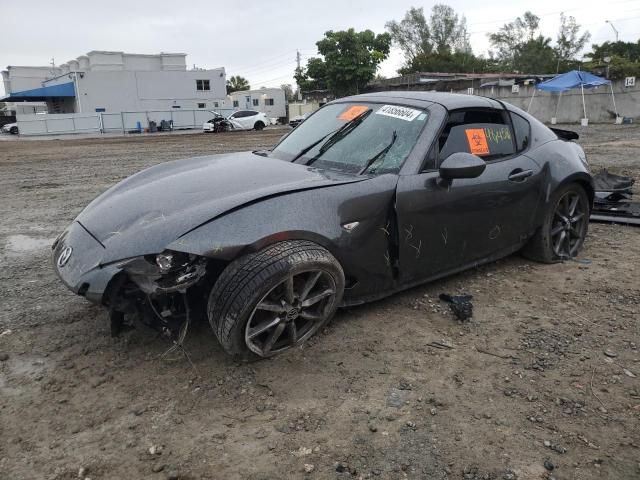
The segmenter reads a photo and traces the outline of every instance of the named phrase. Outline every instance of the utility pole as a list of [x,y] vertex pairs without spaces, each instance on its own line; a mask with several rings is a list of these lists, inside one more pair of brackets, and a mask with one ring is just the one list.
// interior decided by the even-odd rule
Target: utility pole
[[614,32],[615,33],[616,41],[617,43],[619,40],[619,33],[618,31],[613,24],[609,20],[605,20],[605,23],[607,23],[610,25]]
[[[298,49],[296,51],[296,56],[297,70],[295,71],[299,72],[301,69],[301,55]],[[298,101],[302,101],[302,94],[300,85],[298,85]]]

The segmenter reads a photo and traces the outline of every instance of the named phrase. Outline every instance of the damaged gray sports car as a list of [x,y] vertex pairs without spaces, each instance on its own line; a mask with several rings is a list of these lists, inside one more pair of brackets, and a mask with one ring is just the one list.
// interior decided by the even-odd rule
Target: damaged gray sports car
[[114,334],[133,317],[155,326],[179,343],[191,321],[206,316],[223,349],[230,354],[267,357],[301,344],[315,333],[332,317],[338,307],[370,301],[520,251],[531,259],[551,263],[576,256],[585,240],[594,191],[584,152],[571,138],[571,132],[553,131],[526,113],[503,102],[478,96],[420,92],[397,92],[360,95],[337,100],[321,108],[270,150],[201,157],[160,164],[127,178],[92,201],[53,244],[53,263],[61,280],[74,292],[108,308]]

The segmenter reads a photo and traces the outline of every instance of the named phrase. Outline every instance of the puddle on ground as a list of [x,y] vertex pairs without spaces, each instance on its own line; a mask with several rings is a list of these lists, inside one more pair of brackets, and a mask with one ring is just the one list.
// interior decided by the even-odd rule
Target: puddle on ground
[[0,395],[20,395],[24,393],[24,388],[28,385],[35,386],[43,377],[44,372],[52,369],[52,362],[44,357],[31,355],[22,355],[16,356],[12,355],[5,363],[7,369],[3,372],[0,372]]
[[5,252],[10,255],[17,256],[26,255],[24,254],[43,252],[48,251],[55,240],[55,238],[32,237],[27,235],[18,234],[16,235],[11,235],[7,236],[5,246]]

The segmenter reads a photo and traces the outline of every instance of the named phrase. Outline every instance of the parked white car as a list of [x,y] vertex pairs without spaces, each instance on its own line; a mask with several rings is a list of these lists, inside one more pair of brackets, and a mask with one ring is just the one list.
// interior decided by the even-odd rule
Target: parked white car
[[[272,124],[272,121],[263,113],[251,110],[241,110],[233,113],[226,118],[231,125],[233,130],[261,130],[267,126]],[[210,132],[214,131],[214,119],[222,117],[216,112],[212,112],[215,117],[203,124],[203,132]]]
[[272,124],[266,114],[257,111],[249,110],[240,110],[229,116],[228,119],[231,122],[235,129],[248,130],[261,130],[266,126]]
[[18,134],[19,132],[18,128],[17,123],[10,123],[3,126],[2,127],[2,132],[5,133]]

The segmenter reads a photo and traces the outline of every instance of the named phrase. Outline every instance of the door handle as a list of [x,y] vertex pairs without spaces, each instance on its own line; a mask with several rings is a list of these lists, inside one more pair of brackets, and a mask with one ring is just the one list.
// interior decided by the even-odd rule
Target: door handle
[[510,181],[519,182],[525,181],[527,178],[533,175],[533,171],[529,170],[515,169],[509,174],[508,178]]

